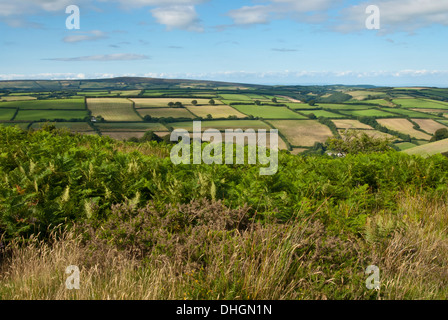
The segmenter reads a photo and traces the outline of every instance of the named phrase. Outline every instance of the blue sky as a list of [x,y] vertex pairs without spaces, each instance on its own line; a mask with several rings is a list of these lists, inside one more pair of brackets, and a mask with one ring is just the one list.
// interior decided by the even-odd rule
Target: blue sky
[[[272,84],[363,84],[401,86],[433,86],[448,87],[448,40],[448,0],[380,0],[376,1],[322,0],[305,1],[299,0],[99,0],[0,0],[0,80],[19,79],[67,79],[100,78],[119,76],[137,76],[215,80],[249,83]],[[66,29],[66,8],[70,5],[77,5],[80,10],[80,30]],[[365,9],[370,5],[376,5],[380,11],[380,28],[376,30],[367,29],[365,22],[369,15]]]

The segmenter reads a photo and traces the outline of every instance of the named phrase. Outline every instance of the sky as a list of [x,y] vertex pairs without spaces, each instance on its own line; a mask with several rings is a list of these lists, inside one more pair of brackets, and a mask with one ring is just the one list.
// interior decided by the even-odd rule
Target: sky
[[[0,0],[0,80],[29,79],[93,79],[126,76],[227,81],[232,82],[277,85],[341,84],[350,85],[406,86],[429,86],[448,87],[448,0],[261,0]],[[69,6],[79,7],[79,29],[72,28],[77,20]]]

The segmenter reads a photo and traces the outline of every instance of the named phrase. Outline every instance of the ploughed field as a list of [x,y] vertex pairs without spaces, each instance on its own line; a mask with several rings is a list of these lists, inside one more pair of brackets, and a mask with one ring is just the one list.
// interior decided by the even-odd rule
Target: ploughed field
[[[78,133],[106,135],[116,139],[125,140],[142,137],[149,130],[161,137],[168,135],[175,129],[193,130],[193,121],[202,121],[202,130],[251,129],[277,129],[279,133],[279,147],[297,153],[308,150],[318,143],[324,143],[328,137],[341,134],[344,130],[361,130],[370,136],[390,138],[399,150],[405,150],[428,143],[437,130],[448,127],[448,90],[428,88],[351,89],[335,90],[315,88],[316,92],[303,93],[292,90],[272,88],[268,91],[244,86],[218,86],[185,85],[146,89],[126,88],[107,89],[82,84],[76,92],[67,93],[48,90],[39,92],[37,88],[31,92],[23,91],[0,93],[0,126],[16,125],[24,129],[39,129],[48,123]],[[377,123],[371,124],[372,118]]]

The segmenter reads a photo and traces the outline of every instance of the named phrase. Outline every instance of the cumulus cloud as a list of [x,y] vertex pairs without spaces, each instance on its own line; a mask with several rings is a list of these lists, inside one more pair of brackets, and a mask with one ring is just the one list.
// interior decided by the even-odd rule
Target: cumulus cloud
[[157,22],[166,26],[167,30],[180,29],[191,31],[196,31],[198,32],[203,31],[203,27],[200,25],[200,21],[196,12],[194,6],[170,6],[166,7],[161,7],[151,10],[152,15],[157,21]]
[[[399,1],[389,0],[378,0],[374,3],[380,10],[380,17],[381,25],[380,32],[385,33],[389,33],[401,31],[412,32],[417,29],[435,24],[448,25],[448,2],[437,0],[403,0]],[[346,8],[341,11],[341,18],[338,24],[334,25],[334,30],[346,33],[365,29],[365,21],[368,16],[365,11],[370,2],[361,2],[360,4]]]
[[62,61],[68,62],[81,61],[93,61],[97,62],[102,61],[123,61],[144,60],[149,59],[149,57],[144,55],[136,54],[132,54],[126,53],[124,54],[116,54],[96,55],[86,56],[66,58],[51,58],[45,59],[43,60]]
[[93,41],[107,38],[107,34],[106,33],[99,30],[94,30],[92,31],[84,32],[80,34],[72,35],[64,37],[63,41],[69,43],[74,43],[84,41]]

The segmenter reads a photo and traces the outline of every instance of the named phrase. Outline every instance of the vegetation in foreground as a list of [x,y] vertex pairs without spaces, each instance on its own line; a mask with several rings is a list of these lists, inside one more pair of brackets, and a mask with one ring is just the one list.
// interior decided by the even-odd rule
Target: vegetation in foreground
[[[75,135],[52,127],[30,133],[13,127],[0,128],[0,167],[2,178],[0,186],[1,229],[0,299],[447,299],[448,247],[447,231],[448,159],[440,155],[423,158],[393,151],[352,154],[339,158],[324,156],[294,156],[282,151],[279,156],[279,172],[273,176],[258,176],[258,166],[238,165],[216,165],[174,166],[168,157],[170,146],[157,142],[136,143],[115,141],[106,137]],[[379,291],[366,289],[364,271],[368,265],[378,265],[381,273],[381,287]],[[65,267],[77,264],[81,270],[81,290],[65,289]]]

